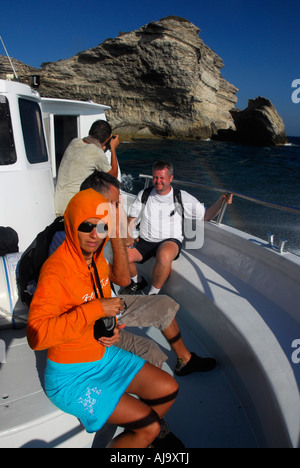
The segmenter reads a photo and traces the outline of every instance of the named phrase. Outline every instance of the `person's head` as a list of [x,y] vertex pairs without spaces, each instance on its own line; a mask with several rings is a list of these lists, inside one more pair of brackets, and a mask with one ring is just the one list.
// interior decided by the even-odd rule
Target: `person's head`
[[104,243],[107,237],[108,233],[108,228],[107,224],[103,221],[96,218],[92,217],[87,219],[80,224],[78,228],[78,235],[79,245],[84,258],[88,258],[101,247]]
[[91,255],[97,251],[100,253],[106,242],[111,232],[112,224],[111,220],[108,200],[102,195],[98,193],[93,189],[81,191],[74,196],[69,203],[64,214],[66,238],[70,248],[76,256],[81,251],[84,258]]
[[92,125],[89,131],[89,135],[97,140],[102,144],[104,144],[112,135],[112,129],[110,125],[107,121],[103,120],[96,120]]
[[80,187],[80,191],[85,190],[91,188],[103,195],[107,200],[117,206],[119,202],[120,191],[121,187],[121,183],[113,176],[111,174],[96,170],[91,174],[91,175],[84,180]]
[[163,195],[169,193],[171,189],[171,184],[173,180],[173,174],[174,170],[173,168],[173,164],[168,162],[163,161],[159,161],[154,164],[152,170],[153,180],[153,184],[155,188],[157,193]]

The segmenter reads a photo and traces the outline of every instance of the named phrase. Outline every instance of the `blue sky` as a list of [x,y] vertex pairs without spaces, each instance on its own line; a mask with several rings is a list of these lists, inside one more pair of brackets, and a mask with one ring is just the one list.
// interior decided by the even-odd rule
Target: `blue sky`
[[[225,66],[222,71],[223,77],[239,88],[237,107],[243,109],[247,106],[248,100],[262,95],[272,101],[285,122],[287,135],[300,137],[300,103],[293,103],[291,98],[294,91],[300,99],[300,88],[292,88],[292,82],[300,77],[300,0],[246,0],[119,0],[110,1],[92,0],[53,0],[49,2],[42,2],[38,0],[11,0],[1,5],[1,13],[0,34],[11,56],[31,66],[38,67],[44,62],[68,58],[83,50],[94,47],[109,37],[116,37],[120,31],[127,32],[137,29],[153,20],[157,20],[170,15],[176,15],[187,19],[200,28],[200,38],[223,59]],[[0,42],[0,54],[6,54]]]

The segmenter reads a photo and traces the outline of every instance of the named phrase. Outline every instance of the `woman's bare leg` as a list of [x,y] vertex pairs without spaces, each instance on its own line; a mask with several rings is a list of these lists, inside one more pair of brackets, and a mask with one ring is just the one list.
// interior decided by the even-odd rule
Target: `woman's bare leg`
[[[125,427],[125,431],[110,442],[109,446],[116,448],[124,448],[128,447],[141,448],[147,447],[156,437],[160,430],[160,420],[171,407],[175,400],[178,392],[178,385],[172,376],[148,363],[146,363],[139,373],[135,377],[124,394],[114,412],[108,420],[109,423]],[[135,394],[144,401],[138,400],[127,393]]]
[[160,431],[160,425],[158,415],[149,406],[132,396],[125,393],[122,397],[114,412],[109,419],[108,422],[125,428],[125,431],[113,439],[108,446],[110,448],[147,448],[157,436]]
[[128,393],[132,393],[138,396],[154,409],[161,420],[174,403],[174,402],[178,393],[178,384],[172,376],[164,371],[148,363],[146,363],[139,373],[136,376],[131,383],[126,391]]

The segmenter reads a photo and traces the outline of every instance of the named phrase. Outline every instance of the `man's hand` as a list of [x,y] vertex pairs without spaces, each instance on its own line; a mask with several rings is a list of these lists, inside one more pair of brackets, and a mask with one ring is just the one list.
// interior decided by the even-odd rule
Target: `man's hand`
[[116,149],[119,145],[120,141],[119,140],[119,135],[113,135],[113,136],[110,141],[110,144],[111,152],[116,151]]
[[216,217],[219,213],[222,207],[223,201],[227,204],[232,204],[233,195],[230,193],[224,193],[211,207],[207,208],[205,214],[204,219],[205,221],[209,221]]
[[228,204],[232,204],[233,198],[233,194],[226,192],[228,193],[223,194],[222,199],[224,201]]

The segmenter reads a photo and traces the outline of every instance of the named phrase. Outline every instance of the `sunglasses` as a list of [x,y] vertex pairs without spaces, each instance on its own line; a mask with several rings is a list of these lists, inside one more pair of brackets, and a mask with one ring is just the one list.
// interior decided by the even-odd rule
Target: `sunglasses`
[[83,222],[79,225],[78,230],[79,231],[85,233],[90,233],[92,232],[94,228],[96,228],[97,234],[100,235],[107,235],[108,231],[108,227],[107,224],[100,222],[96,223],[98,224],[94,224],[87,222]]

